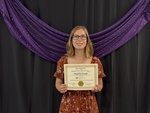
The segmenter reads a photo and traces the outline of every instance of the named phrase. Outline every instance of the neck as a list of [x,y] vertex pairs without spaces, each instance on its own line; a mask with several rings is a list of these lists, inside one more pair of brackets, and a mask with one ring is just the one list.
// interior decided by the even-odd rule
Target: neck
[[78,58],[85,58],[85,54],[84,50],[79,50],[75,52],[75,56],[73,57]]

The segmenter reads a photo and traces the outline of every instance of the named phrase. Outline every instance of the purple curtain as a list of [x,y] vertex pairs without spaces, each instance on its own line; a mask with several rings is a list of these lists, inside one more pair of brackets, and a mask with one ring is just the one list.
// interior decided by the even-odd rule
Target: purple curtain
[[[32,13],[18,0],[0,0],[0,11],[8,28],[14,37],[21,43],[30,50],[41,57],[45,59],[53,62],[57,62],[57,61],[66,51],[66,45],[69,35],[69,34],[64,33],[53,28],[42,21]],[[150,18],[150,0],[138,0],[136,4],[117,22],[113,25],[102,31],[92,34],[90,34],[91,39],[93,43],[95,51],[94,52],[97,57],[102,57],[112,52],[124,44],[128,41],[134,36],[149,22]]]

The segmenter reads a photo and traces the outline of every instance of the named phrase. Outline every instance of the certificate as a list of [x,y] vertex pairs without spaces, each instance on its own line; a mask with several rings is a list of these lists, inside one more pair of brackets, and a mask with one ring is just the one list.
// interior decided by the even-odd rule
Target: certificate
[[67,84],[68,89],[66,90],[92,90],[97,83],[98,85],[98,64],[64,64],[64,83]]

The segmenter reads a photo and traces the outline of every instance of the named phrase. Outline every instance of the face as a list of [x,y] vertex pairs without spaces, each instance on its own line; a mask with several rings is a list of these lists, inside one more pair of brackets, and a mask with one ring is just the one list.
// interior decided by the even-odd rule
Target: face
[[85,48],[87,41],[86,35],[83,29],[80,29],[76,31],[73,36],[72,41],[73,45],[75,49],[79,49],[80,50]]

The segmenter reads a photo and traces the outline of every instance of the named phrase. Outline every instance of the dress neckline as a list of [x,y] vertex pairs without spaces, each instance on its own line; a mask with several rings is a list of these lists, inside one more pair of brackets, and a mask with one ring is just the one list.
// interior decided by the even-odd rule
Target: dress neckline
[[[65,64],[69,64],[68,61],[68,56],[66,56],[65,59]],[[92,55],[91,62],[90,64],[94,63],[93,62],[94,55],[93,57]]]

